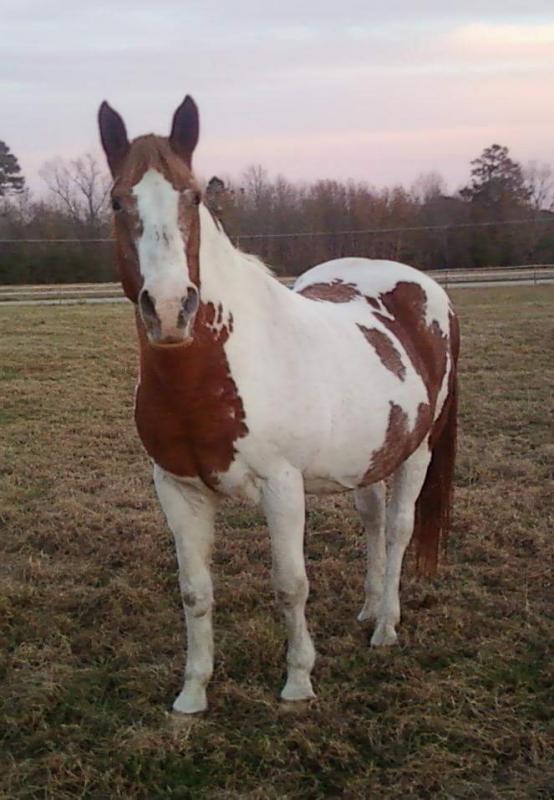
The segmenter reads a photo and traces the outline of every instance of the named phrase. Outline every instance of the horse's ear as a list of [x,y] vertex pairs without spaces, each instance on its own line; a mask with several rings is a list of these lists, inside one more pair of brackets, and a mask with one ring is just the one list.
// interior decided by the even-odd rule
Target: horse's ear
[[178,155],[191,167],[192,155],[197,144],[199,136],[199,118],[198,109],[193,99],[188,94],[175,112],[173,119],[169,141],[172,149]]
[[114,176],[127,154],[129,149],[129,143],[124,122],[120,115],[105,101],[101,105],[99,110],[98,117],[99,126],[102,145],[105,152],[112,175]]

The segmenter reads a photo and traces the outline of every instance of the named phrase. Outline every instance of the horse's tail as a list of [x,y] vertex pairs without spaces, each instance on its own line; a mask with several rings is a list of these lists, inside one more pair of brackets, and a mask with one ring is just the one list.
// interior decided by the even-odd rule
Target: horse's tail
[[452,357],[448,394],[440,414],[431,431],[429,446],[431,450],[431,459],[423,486],[415,506],[414,537],[418,572],[428,575],[436,574],[441,541],[445,544],[450,527],[453,495],[453,486],[457,436],[458,389],[457,382],[457,361],[459,346],[459,339],[456,320],[453,316],[451,324],[452,348],[451,353]]

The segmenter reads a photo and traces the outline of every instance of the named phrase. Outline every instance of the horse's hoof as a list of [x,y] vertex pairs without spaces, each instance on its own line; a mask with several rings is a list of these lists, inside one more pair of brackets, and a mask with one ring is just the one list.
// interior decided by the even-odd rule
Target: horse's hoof
[[176,699],[173,705],[173,711],[182,714],[194,714],[206,711],[207,707],[206,691],[195,690],[197,691],[187,691],[183,690]]
[[372,647],[386,647],[395,645],[398,641],[398,639],[394,626],[390,624],[379,624],[373,634],[370,643]]
[[294,702],[310,700],[315,698],[315,694],[310,683],[309,679],[305,682],[291,684],[287,683],[281,693],[281,699],[290,702]]
[[314,702],[313,698],[308,700],[297,700],[291,701],[285,700],[281,700],[278,707],[278,713],[282,715],[299,716],[309,713],[309,712]]

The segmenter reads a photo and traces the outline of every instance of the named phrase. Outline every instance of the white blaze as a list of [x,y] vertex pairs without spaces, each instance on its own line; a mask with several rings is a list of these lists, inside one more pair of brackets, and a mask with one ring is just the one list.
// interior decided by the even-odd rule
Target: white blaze
[[187,266],[183,240],[178,221],[178,208],[179,194],[159,172],[150,168],[133,188],[133,193],[137,199],[137,209],[143,228],[142,233],[138,241],[138,249],[141,272],[146,282],[164,283],[177,280],[181,282],[187,274]]
[[143,288],[147,290],[153,301],[164,331],[169,334],[176,325],[177,318],[181,309],[181,301],[186,297],[188,288],[193,286],[188,270],[184,237],[179,225],[179,193],[161,173],[154,169],[148,169],[132,190],[137,202],[137,210],[142,226],[142,232],[137,242],[140,270],[143,277]]

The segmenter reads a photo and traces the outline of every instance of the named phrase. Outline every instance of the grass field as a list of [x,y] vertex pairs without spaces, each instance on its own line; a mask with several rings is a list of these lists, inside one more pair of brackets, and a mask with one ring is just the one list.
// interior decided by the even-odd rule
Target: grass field
[[554,287],[453,291],[463,324],[461,429],[455,519],[447,560],[433,582],[416,578],[410,558],[405,568],[400,646],[382,653],[368,649],[368,630],[354,621],[363,597],[363,538],[348,496],[309,500],[307,552],[311,591],[308,618],[319,655],[314,674],[317,702],[291,711],[277,701],[285,669],[283,630],[270,591],[268,538],[258,511],[230,503],[220,518],[214,564],[216,664],[208,714],[187,722],[167,713],[182,680],[184,636],[172,541],[154,499],[149,466],[133,431],[132,408],[136,361],[131,309],[125,306],[3,308],[0,314],[0,416],[2,495],[0,510],[0,798],[73,798],[444,798],[550,798],[554,797],[553,562],[553,501]]

